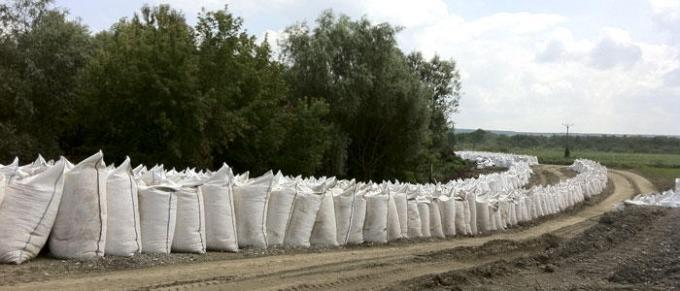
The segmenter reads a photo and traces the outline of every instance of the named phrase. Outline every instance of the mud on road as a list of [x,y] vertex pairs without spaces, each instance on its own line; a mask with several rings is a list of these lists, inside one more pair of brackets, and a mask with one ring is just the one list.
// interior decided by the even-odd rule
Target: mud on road
[[[608,213],[601,217],[598,223],[574,239],[561,241],[556,237],[546,249],[530,256],[512,259],[503,259],[476,267],[425,276],[390,286],[394,290],[587,290],[670,290],[680,288],[680,243],[680,209],[676,209],[630,206],[623,211]],[[540,244],[545,238],[530,240]]]
[[[632,196],[640,189],[654,190],[650,183],[640,176],[624,171],[610,171],[611,186],[609,194],[569,212],[537,223],[486,236],[457,238],[442,240],[432,239],[415,242],[409,240],[374,246],[366,245],[332,249],[292,250],[245,250],[240,253],[210,253],[206,255],[175,254],[160,256],[143,255],[133,258],[106,258],[89,261],[64,261],[43,257],[20,266],[0,265],[0,289],[79,289],[95,287],[99,289],[213,289],[217,290],[230,289],[378,289],[416,283],[410,280],[424,276],[455,270],[469,270],[503,260],[510,261],[531,257],[548,249],[555,248],[560,242],[579,236],[587,229],[597,224],[599,216],[608,211],[616,204]],[[567,176],[557,168],[545,170],[564,180]]]

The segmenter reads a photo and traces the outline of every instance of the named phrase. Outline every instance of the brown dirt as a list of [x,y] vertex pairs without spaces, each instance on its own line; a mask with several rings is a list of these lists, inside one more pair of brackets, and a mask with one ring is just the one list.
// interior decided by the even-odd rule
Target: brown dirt
[[[395,285],[390,289],[401,290],[425,289],[430,290],[583,290],[609,290],[613,289],[640,290],[668,290],[680,288],[680,246],[677,242],[680,238],[680,209],[641,207],[627,207],[624,211],[608,213],[602,216],[597,224],[574,239],[562,241],[554,240],[555,245],[533,255],[509,260],[505,259],[471,268],[425,276]],[[543,242],[540,238],[529,241],[537,243]]]
[[245,251],[237,254],[225,253],[210,253],[206,255],[173,254],[166,256],[153,256],[145,255],[133,258],[107,258],[91,261],[63,261],[43,257],[20,266],[0,265],[0,289],[85,289],[95,287],[102,289],[245,289],[372,289],[388,287],[398,282],[444,271],[468,269],[492,263],[501,259],[509,261],[529,256],[555,246],[560,240],[580,235],[585,230],[597,223],[597,217],[617,204],[635,194],[635,187],[644,188],[651,185],[640,176],[624,171],[611,171],[610,176],[613,186],[612,194],[594,204],[586,204],[570,215],[560,215],[540,223],[480,237],[460,237],[442,240],[431,239],[416,243],[410,240],[382,245],[370,246],[366,245],[334,249]]

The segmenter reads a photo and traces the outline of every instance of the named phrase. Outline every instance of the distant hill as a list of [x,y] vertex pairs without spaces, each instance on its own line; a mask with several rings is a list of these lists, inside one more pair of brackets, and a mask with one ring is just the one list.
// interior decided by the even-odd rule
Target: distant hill
[[[518,135],[541,136],[545,136],[564,135],[564,132],[556,133],[527,132],[503,130],[483,129],[483,130],[499,135],[511,136]],[[601,136],[605,135],[610,136],[617,136],[621,137],[626,136],[632,136],[651,137],[660,136],[669,137],[680,138],[680,136],[668,135],[647,135],[625,134],[617,134],[595,133],[574,133],[570,132],[570,135],[577,136]],[[469,133],[474,131],[478,129],[455,128],[454,133]]]

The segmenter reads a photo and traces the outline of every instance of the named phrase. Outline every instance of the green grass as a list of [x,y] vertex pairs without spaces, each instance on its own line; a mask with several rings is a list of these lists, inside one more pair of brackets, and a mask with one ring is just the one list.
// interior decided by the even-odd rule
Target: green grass
[[633,171],[647,178],[656,186],[657,190],[662,191],[672,189],[676,186],[674,182],[676,178],[680,178],[680,168],[664,168],[644,166],[642,167],[633,169]]
[[537,156],[541,163],[552,164],[571,164],[573,159],[580,158],[588,159],[597,161],[609,167],[635,169],[643,167],[672,168],[676,168],[680,169],[680,154],[648,154],[626,153],[599,152],[591,151],[572,151],[570,160],[563,157],[564,152],[560,149],[514,149],[509,151],[513,153],[533,155]]

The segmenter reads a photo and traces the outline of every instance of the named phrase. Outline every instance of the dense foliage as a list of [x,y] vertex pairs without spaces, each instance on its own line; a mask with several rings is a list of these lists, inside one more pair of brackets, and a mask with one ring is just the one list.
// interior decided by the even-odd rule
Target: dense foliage
[[374,24],[366,19],[355,20],[324,11],[313,28],[303,23],[287,28],[288,37],[281,42],[281,58],[277,61],[267,41],[259,42],[242,27],[243,20],[225,10],[201,12],[195,26],[188,24],[182,14],[166,5],[153,7],[145,6],[137,13],[94,35],[66,12],[51,8],[49,0],[14,0],[0,5],[0,107],[0,162],[6,162],[16,155],[25,161],[40,153],[52,158],[64,155],[77,160],[99,149],[105,150],[108,162],[121,161],[127,153],[137,162],[150,164],[158,162],[170,167],[194,166],[212,168],[225,161],[240,171],[250,170],[258,174],[268,169],[279,169],[290,174],[323,174],[364,179],[404,179],[414,181],[447,178],[462,163],[453,155],[447,134],[453,126],[450,117],[457,109],[460,92],[460,78],[454,62],[435,57],[428,61],[419,53],[404,54],[396,44],[397,28],[386,23]]

